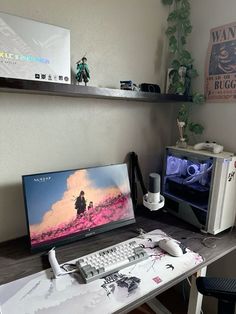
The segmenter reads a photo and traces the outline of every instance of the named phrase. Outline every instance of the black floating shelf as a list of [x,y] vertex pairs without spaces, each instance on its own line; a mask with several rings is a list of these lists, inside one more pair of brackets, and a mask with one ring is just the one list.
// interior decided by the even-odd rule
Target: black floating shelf
[[16,79],[6,78],[0,78],[0,91],[5,92],[25,93],[30,94],[39,94],[59,96],[73,97],[94,98],[125,100],[137,101],[146,102],[154,102],[158,103],[191,101],[191,98],[184,96],[179,95],[163,94],[152,93],[144,92],[130,91],[117,89],[103,88],[88,86],[77,85],[56,83],[37,81]]

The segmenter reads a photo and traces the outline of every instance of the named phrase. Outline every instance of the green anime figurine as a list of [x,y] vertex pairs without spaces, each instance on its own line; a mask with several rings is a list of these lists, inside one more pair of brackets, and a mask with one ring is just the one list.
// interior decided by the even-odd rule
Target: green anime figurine
[[87,62],[87,58],[84,56],[82,59],[77,62],[77,70],[76,79],[80,84],[83,80],[85,82],[85,86],[86,86],[88,81],[89,81],[90,77],[90,72],[88,68]]

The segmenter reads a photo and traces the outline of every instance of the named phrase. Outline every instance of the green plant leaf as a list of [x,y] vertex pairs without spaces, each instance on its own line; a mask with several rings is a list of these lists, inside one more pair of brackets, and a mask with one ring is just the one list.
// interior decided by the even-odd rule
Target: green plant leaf
[[204,95],[203,95],[199,93],[195,92],[193,95],[193,103],[197,105],[203,104],[205,102],[205,98]]
[[175,54],[177,50],[177,44],[173,44],[169,46],[169,49],[171,53]]
[[178,50],[177,49],[178,46],[176,37],[173,35],[169,38],[169,47],[171,52],[174,53]]
[[190,78],[186,76],[185,79],[184,83],[185,85],[185,92],[186,96],[189,96],[190,94],[191,80]]
[[162,3],[165,5],[172,5],[173,4],[173,0],[162,0]]
[[182,0],[182,7],[183,7],[188,10],[190,11],[191,7],[189,1],[187,0]]
[[192,27],[193,26],[190,25],[186,26],[184,32],[185,36],[186,36],[192,32]]
[[172,34],[176,33],[177,29],[175,25],[173,26],[169,26],[166,31],[166,35],[169,36],[174,35]]
[[189,35],[192,31],[192,26],[189,20],[185,20],[182,25],[182,27],[183,35],[185,36]]
[[189,15],[189,10],[188,10],[184,8],[183,8],[179,10],[179,16],[178,14],[179,19],[183,20],[188,19]]
[[202,134],[204,130],[204,128],[201,124],[197,123],[194,123],[192,122],[188,124],[188,127],[189,131],[195,134]]
[[181,36],[181,40],[180,38],[182,45],[184,45],[186,44],[186,37],[185,36]]
[[185,66],[187,67],[191,65],[193,61],[192,57],[190,52],[186,50],[183,50],[180,54],[180,63]]
[[175,88],[176,90],[177,86],[177,82],[178,83],[180,78],[179,75],[178,71],[174,69],[171,71],[170,70],[170,74],[169,76],[171,80],[171,84],[176,87]]
[[188,107],[184,104],[182,104],[179,110],[178,115],[177,117],[179,121],[185,122],[186,126],[187,126],[189,114],[189,108],[186,108]]
[[176,94],[176,89],[174,85],[173,84],[170,84],[169,88],[168,86],[168,93],[171,94]]
[[173,68],[173,70],[172,68],[169,73],[169,77],[171,80],[174,75],[178,75],[178,70],[177,70]]
[[172,69],[169,74],[170,81],[170,85],[168,91],[168,93],[175,94],[177,93],[177,88],[179,81],[179,75],[177,70],[173,69]]
[[177,82],[176,85],[176,90],[177,94],[184,94],[185,90],[185,86],[183,82]]
[[168,22],[171,22],[176,21],[176,20],[178,16],[178,12],[179,11],[175,10],[173,11],[169,14],[169,15],[167,19]]
[[186,142],[188,143],[189,139],[189,137],[187,133],[185,131],[183,137],[184,137]]
[[183,50],[181,54],[182,57],[188,59],[192,59],[191,53],[189,51],[185,50]]
[[181,65],[179,61],[176,59],[172,61],[171,66],[172,68],[178,71]]
[[[189,93],[191,88],[191,81],[199,75],[193,64],[193,59],[191,54],[185,47],[187,43],[186,38],[192,31],[192,27],[190,18],[191,10],[190,0],[162,0],[162,3],[166,5],[172,5],[170,14],[167,19],[169,23],[166,33],[169,39],[169,50],[173,55],[173,59],[171,63],[172,70],[169,73],[170,81],[169,92],[174,94],[178,93],[180,94]],[[191,105],[192,104],[186,103],[180,106],[178,114],[178,120],[185,122],[184,136],[188,141],[188,133],[202,134],[204,128],[201,124],[193,122],[189,122],[189,117]],[[204,103],[204,96],[199,93],[193,93],[193,103],[198,105]],[[186,74],[184,78],[182,77],[180,69],[182,66],[186,67]]]
[[193,79],[191,78],[196,78],[198,75],[198,73],[196,69],[194,68],[189,68],[191,69],[187,69],[187,71],[186,75],[190,78]]

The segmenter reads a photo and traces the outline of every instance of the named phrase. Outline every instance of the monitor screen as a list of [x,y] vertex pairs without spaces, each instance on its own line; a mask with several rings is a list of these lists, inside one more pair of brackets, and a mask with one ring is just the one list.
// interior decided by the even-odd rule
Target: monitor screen
[[120,164],[84,169],[79,169],[27,175],[22,177],[29,238],[31,249],[35,250],[49,248],[53,246],[70,242],[85,237],[126,225],[135,222],[133,207],[130,192],[130,187],[127,168],[127,164]]

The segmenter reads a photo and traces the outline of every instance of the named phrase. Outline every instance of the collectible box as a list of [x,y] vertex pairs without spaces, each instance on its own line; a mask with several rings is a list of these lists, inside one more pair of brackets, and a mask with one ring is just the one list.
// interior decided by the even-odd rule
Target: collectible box
[[0,12],[0,72],[1,77],[20,79],[33,80],[49,82],[65,83],[70,84],[71,80],[70,73],[70,30],[55,26],[38,22],[31,20],[7,14]]

